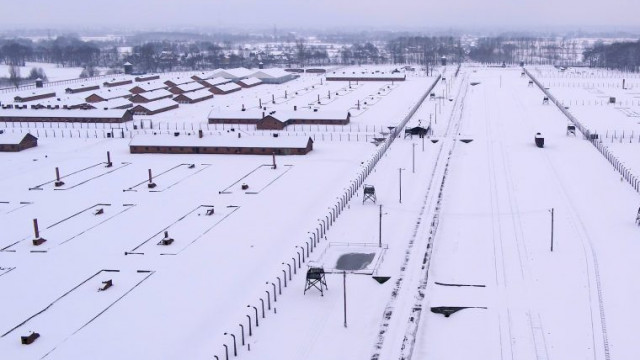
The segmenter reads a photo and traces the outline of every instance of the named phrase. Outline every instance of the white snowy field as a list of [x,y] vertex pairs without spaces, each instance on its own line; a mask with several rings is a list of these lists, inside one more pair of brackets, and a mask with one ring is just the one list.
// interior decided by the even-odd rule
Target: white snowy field
[[[541,105],[542,92],[520,76],[520,70],[463,66],[457,78],[449,67],[433,90],[439,99],[426,99],[407,126],[431,124],[435,134],[427,139],[399,135],[363,182],[376,187],[377,203],[363,202],[361,186],[342,211],[339,206],[378,148],[367,141],[341,141],[326,137],[376,134],[401,121],[437,78],[411,77],[403,84],[365,83],[346,90],[347,83],[319,83],[322,77],[308,75],[283,86],[260,86],[153,117],[154,127],[205,128],[209,108],[232,108],[307,88],[306,92],[273,107],[300,104],[327,109],[353,109],[352,125],[340,129],[298,128],[281,133],[315,136],[314,150],[306,156],[277,156],[277,170],[270,169],[271,157],[244,155],[186,155],[128,154],[129,135],[146,130],[126,130],[126,139],[40,137],[39,147],[19,153],[0,153],[0,227],[0,289],[11,296],[0,297],[0,353],[12,359],[208,359],[234,357],[234,335],[240,359],[410,359],[472,359],[637,358],[640,351],[634,336],[640,329],[638,269],[635,215],[639,197],[589,142],[566,134],[567,119],[555,106]],[[324,264],[328,288],[323,296],[313,288],[304,293],[307,264]],[[369,259],[362,269],[341,273],[341,257],[350,253]],[[34,217],[46,242],[39,247],[32,246]],[[354,104],[373,95],[374,100],[360,116],[355,116]],[[431,312],[431,307],[464,307],[448,317]],[[32,330],[42,336],[28,347],[19,341]],[[536,148],[533,137],[539,131],[545,136],[545,148]],[[550,252],[551,220],[550,208],[554,210],[554,250]],[[145,187],[149,168],[154,176],[155,189]],[[64,186],[53,186],[57,166]],[[209,127],[206,137],[229,130]],[[106,150],[110,151],[113,167],[105,168]],[[174,243],[162,247],[165,230]],[[624,149],[632,158],[635,145],[624,144]],[[112,280],[113,287],[98,292],[106,280]],[[381,285],[372,277],[390,277]]]
[[[633,222],[638,196],[587,141],[565,136],[566,118],[556,109],[549,110],[538,101],[542,94],[539,90],[526,89],[526,79],[519,79],[517,70],[494,70],[483,74],[482,84],[468,92],[466,109],[461,121],[466,132],[473,135],[474,141],[466,145],[459,144],[453,155],[434,252],[426,303],[430,306],[454,306],[487,307],[487,309],[464,309],[448,318],[429,312],[418,332],[417,358],[435,357],[454,359],[474,357],[485,358],[541,359],[568,358],[602,359],[610,357],[634,358],[640,351],[629,335],[636,332],[639,313],[632,309],[640,291],[633,274],[637,269],[633,256],[639,246],[633,241],[638,231]],[[536,148],[532,137],[537,131],[545,135],[545,149]],[[554,208],[554,251],[550,252],[551,230],[549,211]],[[481,285],[485,287],[457,287],[438,284]]]
[[638,74],[594,69],[568,69],[563,72],[552,67],[536,67],[533,71],[533,75],[544,84],[555,97],[589,130],[598,134],[600,140],[612,153],[619,160],[637,176],[639,167],[637,152],[640,142],[640,78]]
[[[42,68],[47,76],[48,81],[56,81],[74,79],[78,79],[83,69],[79,67],[63,67],[50,63],[26,62],[25,66],[19,67],[21,77],[27,77],[33,68]],[[9,66],[2,64],[0,67],[0,77],[9,77]]]
[[[278,170],[269,170],[270,156],[129,155],[126,139],[41,137],[38,148],[15,154],[1,154],[3,205],[0,221],[7,230],[1,239],[0,267],[11,270],[0,277],[0,288],[13,296],[0,299],[0,351],[13,359],[90,357],[95,358],[212,358],[230,338],[222,333],[229,331],[239,336],[238,322],[246,322],[253,310],[245,305],[261,306],[259,299],[275,302],[272,284],[289,266],[297,264],[300,249],[333,210],[329,210],[344,193],[377,148],[367,141],[317,141],[308,156],[278,157]],[[375,106],[378,117],[370,115],[371,122],[379,126],[398,123],[425,92],[431,81],[419,79],[401,84]],[[337,231],[327,235],[311,255],[322,252],[329,242],[368,244],[376,248],[377,240],[360,232],[347,229],[347,240],[339,237]],[[268,314],[252,339],[257,350],[269,341],[269,321],[276,325],[279,317]],[[304,264],[285,291],[294,294],[293,287],[302,293]],[[314,292],[288,306],[293,311],[303,310],[307,299],[323,304]],[[44,245],[32,246],[32,220],[37,218]],[[33,330],[41,334],[41,338],[27,348],[19,340]],[[277,300],[278,315],[285,318],[288,309],[286,295]],[[166,230],[175,241],[165,249],[158,245]],[[381,200],[385,191],[395,195],[396,184],[392,179],[387,187],[380,185]],[[157,188],[146,189],[147,170],[152,170]],[[365,95],[385,85],[367,83]],[[65,185],[54,186],[56,166]],[[240,191],[240,179],[258,192]],[[114,285],[103,292],[97,289],[110,278]],[[106,169],[106,150],[110,152],[114,166]],[[377,251],[376,270],[387,255]],[[369,224],[369,219],[354,215],[358,222]],[[331,279],[332,294],[338,295],[337,286]],[[376,289],[388,293],[390,283]],[[432,154],[424,153],[422,159],[428,162]],[[397,210],[389,221],[403,213]],[[205,214],[213,206],[215,213]]]

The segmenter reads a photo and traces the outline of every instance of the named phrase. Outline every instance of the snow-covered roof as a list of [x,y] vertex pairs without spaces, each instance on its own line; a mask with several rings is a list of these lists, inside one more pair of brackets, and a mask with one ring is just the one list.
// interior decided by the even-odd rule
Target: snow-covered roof
[[18,145],[25,137],[26,136],[30,134],[26,133],[10,133],[5,131],[3,134],[0,134],[0,144],[13,145]]
[[251,70],[244,68],[232,68],[234,69],[230,69],[220,70],[215,72],[215,76],[218,77],[231,78],[233,79],[247,77],[251,76],[253,72]]
[[138,87],[148,92],[149,91],[165,88],[167,87],[165,83],[160,80],[157,80],[153,81],[137,84],[133,87]]
[[345,120],[347,117],[347,111],[304,111],[300,110],[296,111],[290,110],[276,110],[266,111],[253,109],[244,111],[220,111],[216,109],[211,111],[208,116],[209,119],[236,119],[241,120],[248,119],[263,119],[263,114],[266,116],[270,115],[277,119],[284,121],[291,119],[312,120]]
[[215,86],[220,84],[229,83],[231,80],[221,77],[214,77],[216,78],[212,78],[204,80],[203,82],[205,82],[211,86]]
[[15,97],[26,98],[27,98],[44,95],[48,95],[53,94],[54,97],[55,95],[55,91],[48,89],[44,90],[34,91],[27,91],[16,94]]
[[365,71],[348,71],[341,71],[326,73],[327,78],[357,78],[380,79],[404,79],[406,74],[402,73],[392,73],[389,71],[385,72]]
[[136,95],[136,96],[140,96],[151,101],[156,100],[170,96],[174,95],[166,89],[157,89],[159,90],[155,90],[142,93]]
[[174,87],[177,88],[184,92],[188,92],[196,90],[201,89],[204,87],[203,85],[197,82],[191,82],[183,84]]
[[222,69],[217,69],[217,70],[205,72],[198,73],[194,75],[196,77],[200,79],[209,79],[217,76],[216,74],[221,71],[225,71]]
[[94,88],[99,88],[99,85],[93,84],[79,84],[81,85],[70,86],[65,88],[65,90],[72,91],[76,91],[89,88],[93,89]]
[[132,146],[183,146],[230,147],[253,148],[257,147],[272,148],[305,148],[310,138],[307,136],[281,136],[277,137],[267,136],[243,136],[241,137],[224,135],[220,136],[204,136],[203,138],[193,135],[169,136],[171,135],[140,135],[133,138],[129,145]]
[[189,83],[194,81],[191,77],[185,76],[175,76],[177,77],[172,77],[164,80],[165,84],[167,82],[171,82],[177,85],[179,85]]
[[86,97],[89,97],[93,95],[96,95],[104,99],[113,99],[121,97],[130,96],[131,96],[131,94],[128,90],[121,88],[115,88],[111,89],[104,89],[99,91],[93,92]]
[[59,109],[55,110],[47,109],[2,109],[0,112],[0,117],[34,117],[57,118],[121,118],[125,115],[127,110],[121,109],[116,109],[104,110],[100,109],[90,110],[73,110]]
[[240,86],[234,83],[228,83],[224,84],[216,85],[215,87],[224,92],[227,92],[242,88]]
[[275,111],[269,111],[264,115],[270,115],[273,117],[282,121],[286,121],[290,119],[313,120],[345,120],[347,117],[347,111],[305,111],[297,110],[299,111],[287,110],[277,110]]
[[250,77],[239,81],[248,86],[250,86],[257,85],[262,83],[262,80],[259,79],[255,77]]
[[136,104],[135,107],[141,107],[151,112],[169,108],[178,105],[178,103],[170,99],[162,99],[160,100],[154,101],[147,103]]
[[113,109],[128,105],[132,105],[132,104],[128,99],[122,98],[115,98],[115,99],[107,100],[109,101],[92,104],[98,108],[102,108],[106,107],[109,109]]
[[209,97],[213,95],[208,89],[201,89],[196,91],[186,92],[178,96],[180,96],[185,97],[191,100],[197,100]]
[[219,111],[219,109],[214,109],[209,112],[208,119],[239,119],[237,120],[244,119],[262,119],[264,111],[260,110],[255,110],[255,109],[243,111]]
[[292,76],[292,74],[280,68],[271,68],[269,69],[263,69],[256,71],[251,74],[251,77],[255,77],[259,79],[270,78],[279,78],[288,76]]

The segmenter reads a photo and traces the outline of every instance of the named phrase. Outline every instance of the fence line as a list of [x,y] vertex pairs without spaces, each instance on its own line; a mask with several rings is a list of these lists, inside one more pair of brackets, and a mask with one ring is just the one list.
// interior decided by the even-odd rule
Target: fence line
[[634,174],[609,150],[607,146],[603,144],[597,132],[592,132],[581,123],[579,121],[576,117],[572,115],[568,109],[550,93],[540,81],[539,81],[525,68],[524,70],[530,78],[557,107],[576,127],[591,144],[608,160],[615,170],[619,172],[624,180],[626,180],[635,190],[635,191],[640,193],[640,179]]

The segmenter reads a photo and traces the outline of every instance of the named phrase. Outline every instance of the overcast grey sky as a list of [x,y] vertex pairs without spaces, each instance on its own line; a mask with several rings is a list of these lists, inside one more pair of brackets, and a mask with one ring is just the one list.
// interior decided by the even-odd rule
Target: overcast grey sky
[[302,27],[325,29],[334,27],[419,28],[447,27],[456,28],[481,27],[487,28],[568,27],[640,27],[640,0],[414,0],[199,0],[1,0],[3,16],[2,26],[28,28],[90,26],[124,26],[138,28],[156,28],[166,25],[170,27],[184,26],[205,27],[255,26]]

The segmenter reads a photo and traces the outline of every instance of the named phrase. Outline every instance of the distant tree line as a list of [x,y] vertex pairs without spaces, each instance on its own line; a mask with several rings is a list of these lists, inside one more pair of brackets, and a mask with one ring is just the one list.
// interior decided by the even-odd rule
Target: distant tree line
[[496,63],[515,64],[522,62],[529,64],[545,64],[568,65],[576,65],[582,63],[582,57],[581,50],[585,45],[574,39],[567,38],[545,37],[513,36],[497,36],[495,37],[482,37],[477,39],[474,44],[470,44],[468,56],[471,60],[483,63]]
[[450,61],[459,62],[464,59],[464,50],[461,44],[460,39],[450,36],[428,37],[424,36],[403,36],[388,41],[387,48],[391,62],[395,64],[402,64],[409,63],[425,65],[438,63],[443,55]]
[[76,67],[85,66],[89,64],[97,64],[100,57],[101,50],[95,43],[81,41],[77,38],[73,37],[60,36],[52,40],[45,40],[34,42],[29,39],[0,40],[0,61],[5,64],[9,65],[24,66],[27,61],[55,63],[63,67]]
[[600,42],[596,43],[591,47],[587,49],[583,52],[584,58],[590,67],[599,67],[635,72],[640,71],[640,41],[632,42],[615,42],[607,45]]

